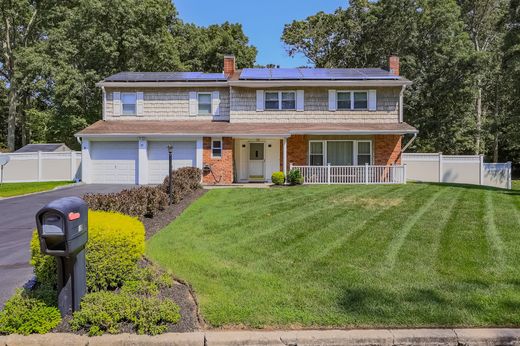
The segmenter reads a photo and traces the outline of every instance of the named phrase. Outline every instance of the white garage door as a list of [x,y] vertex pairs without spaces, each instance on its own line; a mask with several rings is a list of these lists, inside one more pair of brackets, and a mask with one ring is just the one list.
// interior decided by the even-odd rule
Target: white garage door
[[93,183],[129,184],[137,184],[136,175],[138,152],[138,146],[137,142],[91,142],[90,155],[91,153],[91,175]]
[[148,142],[148,149],[149,175],[149,184],[157,184],[162,183],[164,179],[168,174],[168,151],[167,146],[172,143],[173,147],[173,169],[177,169],[183,167],[196,167],[196,141],[187,141],[185,142]]

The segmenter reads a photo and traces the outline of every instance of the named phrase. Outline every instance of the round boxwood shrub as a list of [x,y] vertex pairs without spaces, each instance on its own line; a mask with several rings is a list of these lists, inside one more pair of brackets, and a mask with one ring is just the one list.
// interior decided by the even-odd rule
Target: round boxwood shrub
[[285,176],[283,172],[274,172],[272,175],[271,180],[273,184],[278,185],[283,185],[285,181]]
[[6,302],[2,311],[0,311],[0,334],[21,334],[26,335],[34,333],[44,334],[50,331],[57,326],[61,321],[61,316],[59,311],[56,307],[47,305],[44,301],[32,296],[27,291],[19,290]]
[[[126,278],[135,270],[137,262],[144,253],[145,243],[145,230],[143,224],[136,218],[117,213],[98,211],[89,211],[88,240],[86,248],[87,282],[87,288],[90,293],[101,290],[114,289],[120,287]],[[37,233],[35,230],[31,243],[31,263],[34,267],[34,272],[38,283],[45,287],[54,287],[56,283],[56,265],[54,257],[41,254]]]
[[304,178],[301,174],[300,170],[296,169],[291,169],[287,176],[287,180],[289,184],[294,185],[299,185],[303,184],[304,180]]

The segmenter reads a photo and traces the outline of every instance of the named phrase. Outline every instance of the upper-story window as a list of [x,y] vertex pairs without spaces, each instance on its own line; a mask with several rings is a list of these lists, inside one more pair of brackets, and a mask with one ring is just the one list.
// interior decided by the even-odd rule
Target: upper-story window
[[341,91],[337,93],[337,109],[340,110],[368,109],[368,91],[353,91],[345,92]]
[[121,95],[122,111],[122,115],[136,115],[137,113],[137,94],[135,93],[122,93]]
[[212,94],[210,93],[198,93],[198,114],[201,115],[211,115],[212,113]]
[[296,93],[293,91],[279,91],[277,92],[265,92],[265,110],[296,110]]

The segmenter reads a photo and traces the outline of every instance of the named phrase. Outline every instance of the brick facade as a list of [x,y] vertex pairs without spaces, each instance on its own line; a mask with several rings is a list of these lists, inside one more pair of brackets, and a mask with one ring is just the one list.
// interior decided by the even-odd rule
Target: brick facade
[[221,158],[211,158],[211,137],[203,137],[203,165],[211,165],[212,172],[203,171],[203,183],[208,185],[221,184],[229,184],[233,183],[233,139],[230,137],[223,137],[222,142],[223,146]]
[[308,146],[309,140],[372,140],[374,165],[383,165],[400,164],[401,136],[399,135],[385,135],[363,136],[321,136],[299,135],[293,135],[287,139],[287,158],[288,164],[292,163],[295,165],[308,165]]
[[374,165],[384,165],[401,164],[400,150],[401,152],[401,144],[402,136],[398,135],[382,135],[378,136],[374,136]]

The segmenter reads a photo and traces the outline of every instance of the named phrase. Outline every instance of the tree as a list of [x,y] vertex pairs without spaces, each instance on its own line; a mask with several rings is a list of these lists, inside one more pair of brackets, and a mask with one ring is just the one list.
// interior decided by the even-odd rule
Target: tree
[[416,142],[416,148],[429,151],[442,151],[446,153],[463,153],[471,150],[472,132],[475,126],[471,119],[471,75],[475,68],[472,55],[470,38],[465,32],[458,5],[454,0],[383,0],[376,2],[359,0],[351,2],[347,9],[339,9],[330,15],[319,13],[302,21],[296,21],[285,27],[282,39],[288,46],[288,54],[303,53],[319,67],[368,67],[383,66],[391,53],[401,56],[403,74],[413,81],[413,85],[407,89],[405,111],[408,120],[421,131],[421,136]]

